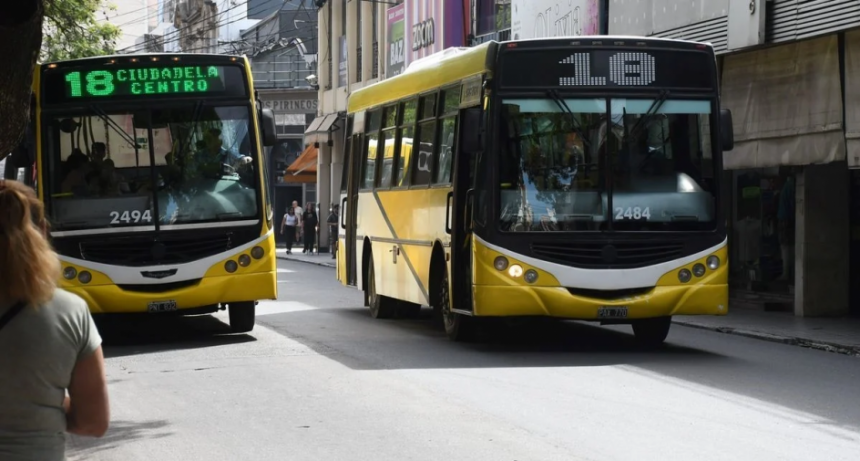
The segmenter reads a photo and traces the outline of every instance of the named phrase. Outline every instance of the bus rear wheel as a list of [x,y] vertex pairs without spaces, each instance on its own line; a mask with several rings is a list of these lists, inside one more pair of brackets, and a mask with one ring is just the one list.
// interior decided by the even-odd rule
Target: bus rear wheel
[[376,319],[387,319],[393,317],[396,312],[396,302],[392,299],[378,294],[375,279],[375,272],[373,263],[369,263],[366,301],[372,317]]
[[450,291],[448,273],[443,267],[436,291],[436,303],[439,308],[446,334],[449,339],[458,342],[467,342],[475,339],[477,331],[477,321],[475,318],[452,311],[451,306]]
[[255,325],[255,310],[256,304],[253,300],[248,302],[243,302],[229,303],[228,308],[228,312],[230,325],[232,333],[244,333],[252,331]]
[[636,341],[642,345],[648,347],[655,347],[663,344],[668,334],[671,324],[671,316],[666,317],[662,317],[637,320],[632,323],[632,327],[635,335]]

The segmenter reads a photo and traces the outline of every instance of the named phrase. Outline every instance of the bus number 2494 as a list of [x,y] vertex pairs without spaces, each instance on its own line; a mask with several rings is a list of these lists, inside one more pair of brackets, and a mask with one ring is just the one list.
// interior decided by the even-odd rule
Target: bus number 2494
[[133,210],[131,211],[112,211],[109,213],[111,218],[111,224],[147,223],[152,223],[152,218],[150,210],[138,211],[140,210]]

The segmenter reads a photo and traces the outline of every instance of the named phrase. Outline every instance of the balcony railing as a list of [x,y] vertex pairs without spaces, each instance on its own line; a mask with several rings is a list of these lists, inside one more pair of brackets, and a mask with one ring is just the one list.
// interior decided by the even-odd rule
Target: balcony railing
[[372,49],[372,73],[371,78],[375,79],[379,77],[379,46],[378,42],[373,42]]

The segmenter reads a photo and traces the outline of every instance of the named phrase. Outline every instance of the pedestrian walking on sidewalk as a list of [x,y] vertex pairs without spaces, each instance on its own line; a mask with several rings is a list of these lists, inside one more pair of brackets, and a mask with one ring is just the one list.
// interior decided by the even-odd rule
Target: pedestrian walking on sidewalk
[[308,202],[301,220],[304,246],[303,254],[313,255],[317,229],[319,222],[313,202]]
[[331,204],[331,211],[327,219],[327,223],[330,229],[329,231],[330,251],[332,259],[336,259],[336,254],[338,242],[338,225],[339,223],[338,204]]
[[296,235],[296,230],[298,223],[298,218],[294,212],[294,208],[288,208],[283,218],[280,233],[286,237],[286,254],[291,255],[291,251]]
[[101,437],[109,426],[109,403],[100,336],[84,299],[56,287],[61,270],[60,261],[45,237],[47,225],[42,204],[31,189],[18,181],[0,181],[0,312],[0,406],[0,460],[37,460],[60,461],[65,459],[65,432],[79,435]]
[[294,200],[292,204],[293,211],[298,220],[295,230],[295,238],[294,242],[298,243],[302,243],[302,225],[303,209],[299,206],[298,202]]

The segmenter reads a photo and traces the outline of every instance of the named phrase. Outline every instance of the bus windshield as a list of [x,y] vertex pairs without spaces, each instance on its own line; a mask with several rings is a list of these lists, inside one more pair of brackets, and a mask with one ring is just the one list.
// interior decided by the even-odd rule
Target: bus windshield
[[259,180],[251,136],[249,108],[242,106],[211,107],[193,103],[180,106],[170,106],[130,111],[121,111],[92,106],[86,116],[61,116],[49,118],[46,157],[50,174],[47,194],[53,229],[57,231],[121,228],[128,231],[181,228],[208,223],[254,219],[259,217],[258,197]]
[[505,98],[502,105],[500,191],[500,222],[502,230],[510,232],[571,231],[659,231],[710,230],[716,226],[716,214],[713,153],[710,141],[711,102],[706,100],[640,99],[512,99]]

